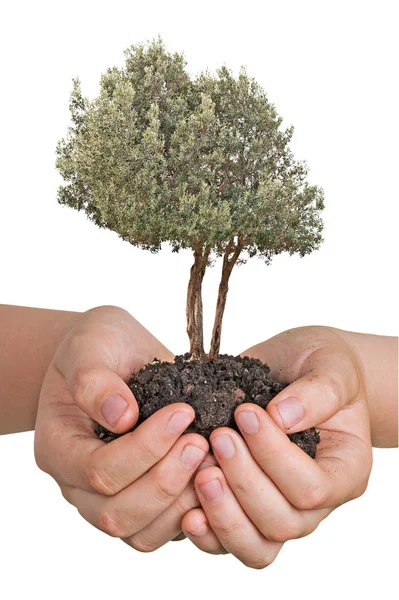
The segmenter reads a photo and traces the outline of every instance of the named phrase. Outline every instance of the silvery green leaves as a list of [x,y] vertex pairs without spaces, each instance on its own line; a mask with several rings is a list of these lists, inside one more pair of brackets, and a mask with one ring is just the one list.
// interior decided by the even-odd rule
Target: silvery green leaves
[[101,76],[99,96],[93,102],[82,96],[79,78],[74,78],[70,101],[70,109],[73,126],[69,128],[67,138],[57,145],[57,166],[66,183],[58,191],[59,202],[85,211],[96,224],[113,230],[130,243],[155,251],[167,240],[174,249],[209,245],[214,255],[222,255],[230,239],[242,233],[244,251],[249,256],[259,255],[269,257],[285,250],[305,254],[317,248],[321,240],[322,223],[319,214],[323,206],[323,190],[305,183],[307,168],[305,163],[295,162],[288,145],[294,128],[280,131],[281,119],[262,88],[241,69],[237,79],[225,65],[213,75],[206,70],[193,81],[186,72],[184,55],[167,53],[160,38],[148,45],[140,44],[125,50],[126,64],[124,69],[110,68]]

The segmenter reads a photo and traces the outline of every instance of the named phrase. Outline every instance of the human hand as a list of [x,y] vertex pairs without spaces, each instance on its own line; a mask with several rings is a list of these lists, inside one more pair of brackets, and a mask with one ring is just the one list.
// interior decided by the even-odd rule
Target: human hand
[[186,403],[175,403],[158,411],[133,431],[107,444],[96,437],[93,428],[93,419],[115,433],[124,433],[133,427],[138,417],[138,408],[132,392],[125,382],[132,373],[154,359],[173,361],[174,356],[153,336],[127,312],[117,307],[103,306],[87,311],[65,337],[58,348],[44,378],[40,396],[35,436],[35,455],[38,466],[57,481],[65,498],[74,505],[86,520],[109,535],[122,538],[126,543],[140,551],[153,551],[181,533],[181,519],[185,512],[200,504],[192,483],[192,475],[210,447],[203,437],[196,434],[180,435],[194,418],[194,410]]
[[[248,567],[263,568],[273,562],[284,542],[307,535],[316,529],[319,523],[338,506],[363,494],[366,489],[372,465],[372,454],[368,408],[361,366],[357,358],[337,330],[325,327],[303,327],[284,332],[246,351],[241,355],[257,358],[271,367],[270,377],[292,383],[270,402],[266,411],[253,404],[244,404],[236,409],[235,418],[242,435],[229,428],[219,428],[212,433],[210,440],[218,465],[203,469],[195,476],[195,485],[202,507],[190,510],[182,520],[182,531],[199,549],[211,553],[232,553]],[[313,426],[319,431],[321,440],[317,448],[316,458],[312,459],[285,436]]]

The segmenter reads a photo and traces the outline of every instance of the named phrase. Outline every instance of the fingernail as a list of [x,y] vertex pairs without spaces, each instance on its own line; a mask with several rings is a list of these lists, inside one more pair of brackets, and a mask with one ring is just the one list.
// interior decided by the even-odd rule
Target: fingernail
[[205,458],[206,459],[202,462],[201,463],[198,468],[197,471],[198,472],[203,469],[206,468],[217,465],[216,461],[213,457],[213,460]]
[[186,445],[181,454],[181,461],[186,470],[191,470],[193,469],[201,462],[205,455],[205,451],[195,446],[191,445]]
[[177,435],[183,432],[191,422],[193,419],[192,414],[185,411],[181,411],[173,414],[168,423],[167,428],[170,434]]
[[195,531],[193,527],[191,530],[187,530],[190,535],[199,536],[197,537],[202,536],[206,534],[208,530],[206,523],[203,523],[199,525],[195,529]]
[[125,411],[128,405],[125,399],[118,395],[115,395],[107,397],[103,403],[101,411],[103,416],[106,420],[111,426],[115,426],[118,421]]
[[297,399],[293,397],[290,397],[285,399],[281,400],[276,403],[276,406],[284,425],[287,430],[298,424],[304,417],[304,409],[302,403]]
[[222,434],[224,435],[219,435],[214,437],[211,441],[212,448],[214,451],[218,459],[229,459],[233,457],[235,453],[235,446],[230,436],[226,434]]
[[221,500],[223,496],[223,490],[219,480],[215,479],[200,486],[201,491],[202,493],[208,501],[215,502]]
[[240,429],[247,434],[256,434],[259,430],[259,419],[254,411],[242,411],[237,414],[236,419]]

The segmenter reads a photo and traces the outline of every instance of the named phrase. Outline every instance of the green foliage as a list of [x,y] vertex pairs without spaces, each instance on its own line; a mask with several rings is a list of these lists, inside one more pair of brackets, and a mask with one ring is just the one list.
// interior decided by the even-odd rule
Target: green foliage
[[99,96],[92,102],[82,96],[79,79],[74,79],[70,102],[72,122],[67,137],[58,143],[56,165],[66,183],[58,189],[58,202],[85,212],[98,226],[109,228],[131,244],[157,252],[163,242],[170,242],[174,251],[184,248],[210,248],[214,256],[222,256],[228,243],[240,239],[243,251],[238,262],[257,255],[269,262],[274,255],[284,251],[305,255],[318,247],[321,241],[322,222],[320,217],[324,196],[322,189],[305,181],[308,170],[305,162],[296,162],[288,146],[294,128],[280,131],[281,119],[262,88],[242,68],[237,79],[225,65],[213,75],[206,70],[193,81],[185,70],[186,63],[183,54],[168,54],[160,37],[150,44],[133,45],[125,51],[126,67],[109,69],[101,76]]

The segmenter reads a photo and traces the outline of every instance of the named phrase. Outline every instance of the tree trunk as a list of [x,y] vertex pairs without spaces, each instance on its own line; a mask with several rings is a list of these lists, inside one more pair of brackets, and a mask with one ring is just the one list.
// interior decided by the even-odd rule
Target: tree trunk
[[[225,308],[228,290],[228,282],[233,268],[242,249],[241,239],[239,235],[238,243],[235,247],[233,241],[230,241],[226,248],[223,260],[222,272],[217,301],[215,318],[209,355],[209,359],[216,359],[219,354],[222,328],[222,321]],[[233,256],[229,259],[231,252],[233,252]]]
[[190,271],[190,276],[187,294],[186,314],[187,322],[187,332],[190,342],[190,353],[192,358],[197,359],[204,359],[206,356],[204,349],[203,334],[203,316],[202,293],[202,283],[210,251],[209,247],[204,249],[194,249],[194,262]]

